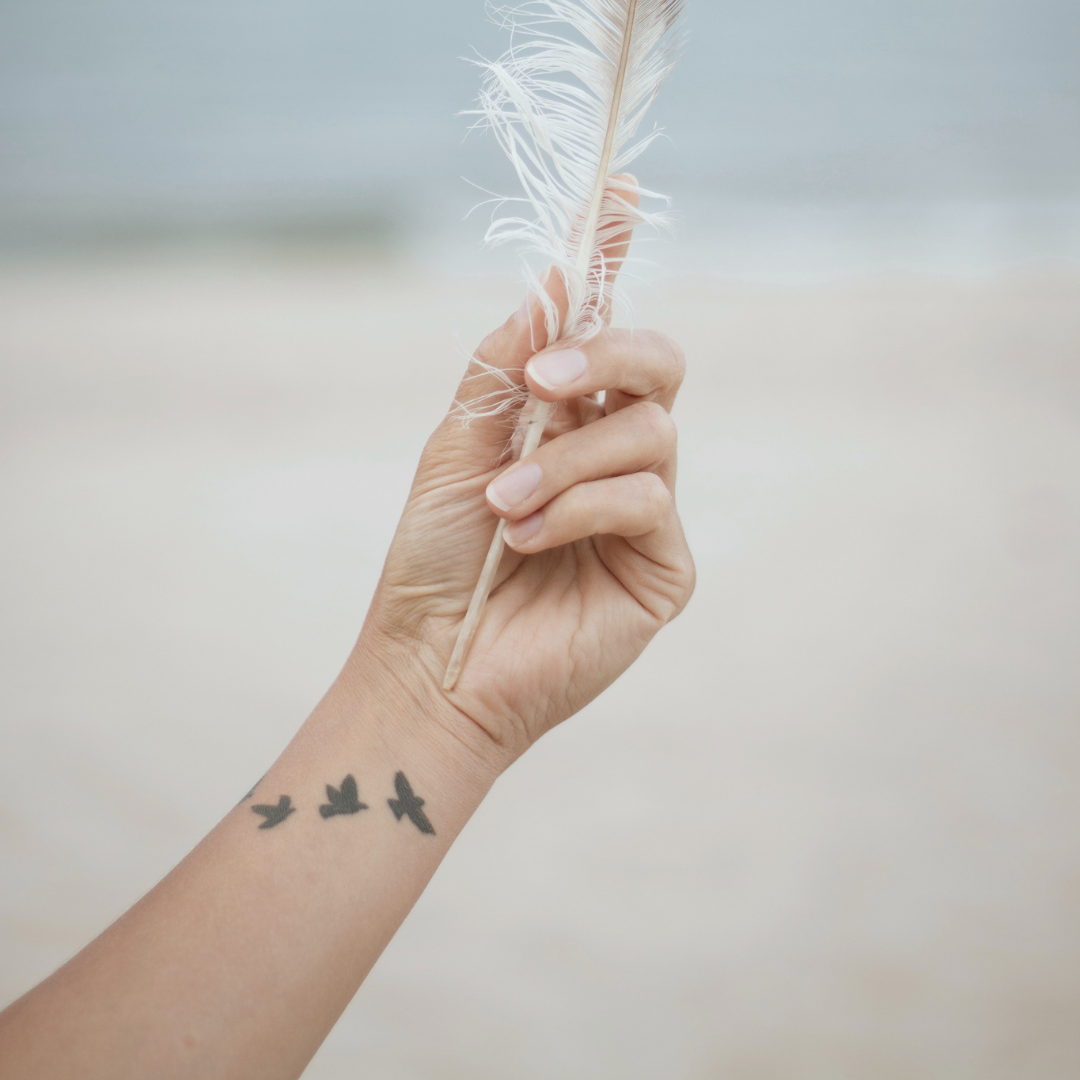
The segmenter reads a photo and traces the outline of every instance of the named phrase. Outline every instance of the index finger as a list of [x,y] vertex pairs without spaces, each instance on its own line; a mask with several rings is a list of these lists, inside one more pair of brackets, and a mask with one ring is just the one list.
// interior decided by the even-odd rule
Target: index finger
[[670,411],[684,376],[685,358],[681,348],[664,334],[646,330],[608,329],[581,347],[569,349],[556,348],[542,352],[527,362],[525,373],[530,390],[542,400],[555,402],[603,391],[615,393],[621,400],[607,402],[609,411],[635,400],[654,400]]

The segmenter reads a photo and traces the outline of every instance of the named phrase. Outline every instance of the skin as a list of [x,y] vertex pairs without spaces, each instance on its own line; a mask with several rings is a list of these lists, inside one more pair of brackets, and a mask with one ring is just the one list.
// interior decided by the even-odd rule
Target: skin
[[[286,1078],[299,1076],[426,885],[447,849],[500,773],[536,740],[602,692],[689,601],[695,574],[675,506],[676,440],[670,413],[684,372],[681,351],[663,334],[607,329],[573,357],[555,356],[556,366],[585,361],[578,379],[558,388],[550,382],[551,356],[566,350],[545,345],[540,305],[529,302],[481,344],[476,357],[540,399],[559,403],[540,449],[525,462],[513,464],[506,417],[479,419],[465,426],[454,407],[429,440],[363,630],[341,674],[264,779],[159,885],[59,971],[0,1014],[0,1073],[5,1079]],[[509,521],[509,548],[460,681],[448,695],[441,680],[491,538],[495,513]],[[504,386],[489,370],[473,365],[458,389],[457,401],[467,405]],[[339,790],[352,775],[365,810],[323,816],[328,784]],[[399,772],[424,802],[424,817],[391,812]],[[509,503],[494,481],[535,480],[533,493]],[[627,235],[607,252],[615,266],[626,252]],[[269,814],[287,795],[292,813]],[[556,281],[547,291],[561,304]]]

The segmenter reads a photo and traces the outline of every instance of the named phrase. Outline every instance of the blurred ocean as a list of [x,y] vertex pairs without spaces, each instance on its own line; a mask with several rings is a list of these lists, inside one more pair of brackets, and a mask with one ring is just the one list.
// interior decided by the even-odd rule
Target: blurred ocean
[[[505,39],[485,18],[482,0],[417,0],[407,5],[341,0],[194,0],[183,5],[154,0],[8,0],[0,8],[0,249],[14,251],[202,241],[360,247],[458,263],[477,248],[482,222],[462,220],[479,195],[462,179],[510,193],[514,183],[489,138],[464,135],[478,74],[462,57],[499,52]],[[738,276],[785,278],[849,272],[882,265],[966,274],[1042,256],[1080,258],[1080,10],[1072,0],[916,0],[901,5],[835,0],[809,5],[777,0],[752,5],[690,0],[690,48],[654,111],[667,136],[640,165],[650,185],[674,195],[680,266]]]

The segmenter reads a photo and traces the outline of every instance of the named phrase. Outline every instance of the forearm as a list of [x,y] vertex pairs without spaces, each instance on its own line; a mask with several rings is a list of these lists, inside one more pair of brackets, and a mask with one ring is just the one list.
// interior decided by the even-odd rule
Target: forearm
[[174,871],[129,912],[60,971],[0,1016],[0,1056],[6,1077],[96,1077],[298,1077],[418,897],[452,842],[505,764],[484,734],[423,684],[398,678],[361,646],[294,740],[259,784]]
[[[682,373],[681,352],[660,334],[608,330],[579,349],[537,355],[537,304],[508,320],[477,350],[483,376],[468,372],[458,388],[456,411],[437,429],[425,448],[360,644],[340,677],[270,772],[172,874],[70,963],[0,1016],[0,1070],[5,1080],[138,1080],[168,1078],[285,1080],[299,1075],[427,883],[455,837],[508,761],[602,692],[690,598],[695,573],[674,505],[675,437],[669,414]],[[533,455],[506,486],[507,428],[504,417],[484,407],[521,381],[541,400],[556,402],[553,437]],[[507,530],[508,551],[461,678],[448,695],[441,680],[491,539],[493,513],[526,528]],[[458,409],[477,411],[470,424],[461,424]]]

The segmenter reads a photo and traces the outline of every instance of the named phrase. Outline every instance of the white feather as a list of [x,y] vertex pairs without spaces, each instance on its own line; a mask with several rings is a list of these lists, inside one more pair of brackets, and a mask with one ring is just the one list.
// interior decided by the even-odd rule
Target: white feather
[[497,61],[478,61],[484,73],[475,126],[492,130],[516,171],[524,194],[514,201],[529,206],[532,214],[499,217],[486,232],[491,243],[520,242],[525,253],[538,256],[538,265],[555,267],[565,280],[569,304],[564,324],[532,269],[527,269],[529,291],[544,304],[549,340],[580,344],[600,332],[613,299],[602,250],[623,231],[663,217],[634,208],[619,195],[661,198],[651,191],[611,181],[610,176],[623,172],[660,133],[655,130],[640,140],[636,135],[646,112],[673,65],[680,42],[678,26],[684,0],[534,0],[514,9],[491,9],[496,20],[513,34],[510,47]]

